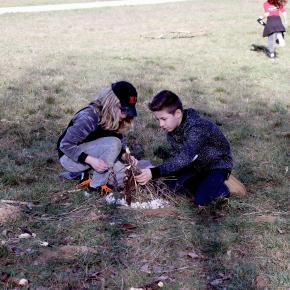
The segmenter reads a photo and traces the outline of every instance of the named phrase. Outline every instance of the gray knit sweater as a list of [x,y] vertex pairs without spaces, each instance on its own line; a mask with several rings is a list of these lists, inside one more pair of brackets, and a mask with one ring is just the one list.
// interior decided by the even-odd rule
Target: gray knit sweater
[[171,150],[171,157],[162,164],[161,165],[151,169],[153,178],[171,175],[189,165],[192,165],[197,171],[202,172],[217,169],[225,169],[230,171],[233,166],[233,162],[229,143],[219,127],[210,120],[200,117],[196,111],[191,108],[183,111],[183,119],[179,127],[172,132],[167,133],[167,140],[172,149]]

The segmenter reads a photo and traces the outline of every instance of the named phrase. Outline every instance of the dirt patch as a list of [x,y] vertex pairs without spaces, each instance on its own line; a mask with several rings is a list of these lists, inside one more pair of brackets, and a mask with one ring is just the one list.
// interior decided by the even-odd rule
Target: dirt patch
[[270,279],[267,277],[262,275],[258,275],[256,278],[255,285],[257,290],[264,290],[271,289]]
[[89,247],[85,246],[80,246],[66,245],[54,250],[49,249],[45,249],[40,256],[38,260],[43,263],[47,262],[49,260],[54,259],[73,260],[77,258],[77,255],[94,254],[97,252],[94,248]]
[[262,215],[257,217],[256,216],[255,221],[258,222],[272,223],[276,222],[277,218],[276,216],[268,215]]
[[9,220],[14,219],[15,219],[20,216],[21,211],[19,207],[9,205],[0,203],[0,223],[3,223]]
[[81,223],[86,222],[87,222],[99,220],[103,220],[107,218],[108,218],[107,215],[100,213],[99,211],[93,210],[87,213],[84,213],[84,212],[80,210],[81,211],[72,212],[70,215],[71,218],[79,219]]

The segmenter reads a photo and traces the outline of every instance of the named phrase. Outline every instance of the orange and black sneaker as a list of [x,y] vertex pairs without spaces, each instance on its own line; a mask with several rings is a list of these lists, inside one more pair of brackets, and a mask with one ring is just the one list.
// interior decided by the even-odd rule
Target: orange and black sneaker
[[89,183],[85,191],[86,195],[91,196],[89,195],[97,194],[101,196],[104,196],[111,192],[113,192],[112,188],[111,188],[107,185],[106,184],[98,187],[94,187],[90,186],[90,184]]
[[84,171],[84,173],[83,171],[79,182],[76,186],[76,188],[81,188],[89,185],[91,181],[90,174],[88,171]]

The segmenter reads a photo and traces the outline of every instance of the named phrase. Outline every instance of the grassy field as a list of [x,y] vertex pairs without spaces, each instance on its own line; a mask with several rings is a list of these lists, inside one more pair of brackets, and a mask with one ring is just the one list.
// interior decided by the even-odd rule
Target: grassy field
[[[196,0],[182,3],[139,7],[125,7],[52,13],[0,15],[0,199],[36,202],[39,207],[22,206],[21,216],[15,220],[10,220],[0,226],[0,289],[15,289],[20,278],[29,279],[29,289],[125,289],[142,286],[159,279],[164,281],[164,289],[290,289],[289,225],[289,111],[290,105],[289,90],[290,45],[278,50],[278,58],[273,63],[262,53],[250,51],[251,44],[267,44],[261,36],[262,28],[255,21],[261,13],[261,4],[253,0]],[[170,89],[181,96],[186,106],[192,106],[219,124],[231,142],[235,161],[235,175],[245,183],[248,193],[244,199],[232,198],[228,206],[211,205],[204,213],[199,213],[188,199],[179,197],[177,205],[158,211],[133,211],[104,205],[95,197],[85,198],[82,191],[73,191],[75,184],[71,182],[61,182],[58,177],[60,170],[55,149],[57,138],[70,119],[73,113],[90,101],[101,87],[116,79],[126,79],[135,84],[139,92],[139,116],[133,133],[129,137],[129,144],[143,144],[145,157],[157,164],[160,160],[152,152],[163,141],[165,136],[158,129],[147,108],[147,103],[151,96],[162,89]],[[29,239],[17,239],[20,234],[27,231],[35,233],[37,237]],[[51,247],[42,247],[39,241],[47,241]],[[133,224],[137,228],[127,229],[125,224]]]

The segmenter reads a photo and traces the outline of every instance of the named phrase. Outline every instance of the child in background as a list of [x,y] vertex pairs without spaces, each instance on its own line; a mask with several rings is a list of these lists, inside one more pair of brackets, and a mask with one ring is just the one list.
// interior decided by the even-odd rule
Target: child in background
[[[95,101],[76,113],[58,140],[57,147],[61,164],[69,173],[80,173],[92,169],[93,173],[92,179],[88,191],[91,192],[98,191],[101,186],[108,183],[111,168],[113,168],[117,178],[118,185],[122,185],[123,179],[124,166],[118,159],[119,156],[123,156],[122,136],[121,131],[127,126],[132,125],[133,118],[137,116],[135,105],[137,101],[137,91],[133,85],[125,81],[121,81],[114,83],[107,87],[102,89]],[[137,165],[137,160],[132,156],[132,163]]]
[[275,51],[274,46],[276,42],[281,46],[285,46],[285,42],[283,33],[286,31],[280,16],[282,15],[285,26],[287,26],[287,15],[286,10],[284,5],[286,4],[287,0],[269,0],[263,4],[264,8],[264,16],[260,16],[258,19],[258,22],[262,23],[263,19],[267,17],[267,21],[263,33],[263,37],[268,37],[268,43],[269,57],[273,60],[275,57]]
[[172,176],[176,177],[176,183],[169,185],[170,189],[190,192],[195,194],[194,201],[197,206],[201,206],[206,205],[220,197],[229,197],[229,190],[224,182],[228,177],[232,169],[233,164],[229,142],[216,124],[204,118],[200,117],[196,111],[190,108],[184,110],[182,103],[178,96],[171,91],[165,90],[160,92],[154,97],[148,107],[158,121],[161,128],[168,132],[167,137],[168,142],[171,147],[171,157],[162,164],[156,167],[143,169],[141,174],[136,177],[137,182],[143,185],[153,178]]

